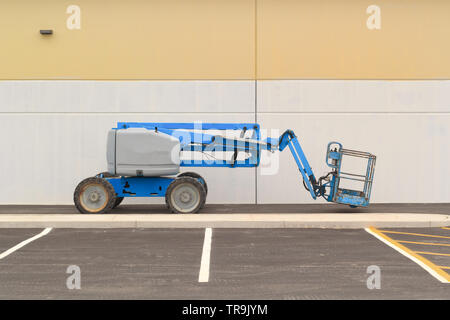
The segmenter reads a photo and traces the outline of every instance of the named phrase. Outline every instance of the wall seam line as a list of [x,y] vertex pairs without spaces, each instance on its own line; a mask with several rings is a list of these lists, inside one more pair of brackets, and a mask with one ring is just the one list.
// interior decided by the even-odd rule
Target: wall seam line
[[[257,105],[258,101],[257,96],[258,76],[257,72],[258,68],[257,53],[258,55],[257,38],[257,28],[258,26],[257,21],[258,17],[257,12],[258,0],[253,0],[255,1],[254,10],[254,20],[255,18],[254,25],[254,85],[255,87],[254,92],[255,98],[254,96],[255,106],[255,123],[258,123],[258,110]],[[255,167],[255,204],[258,204],[258,169],[259,168]]]

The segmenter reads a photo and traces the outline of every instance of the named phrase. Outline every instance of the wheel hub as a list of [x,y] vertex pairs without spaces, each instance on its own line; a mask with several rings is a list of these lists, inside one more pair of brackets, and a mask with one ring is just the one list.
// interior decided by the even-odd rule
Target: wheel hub
[[190,202],[192,197],[191,196],[188,192],[184,192],[180,194],[180,199],[183,203],[187,203]]
[[109,198],[107,191],[102,185],[96,184],[90,184],[85,187],[80,196],[80,200],[83,206],[90,212],[95,212],[98,210],[100,210],[106,206]]
[[197,205],[200,200],[200,196],[198,190],[190,183],[186,183],[178,185],[174,188],[170,195],[173,206],[180,212],[189,212],[193,210]]
[[94,191],[95,192],[91,192],[89,196],[89,200],[92,202],[98,202],[100,198],[100,194],[99,196],[98,192]]

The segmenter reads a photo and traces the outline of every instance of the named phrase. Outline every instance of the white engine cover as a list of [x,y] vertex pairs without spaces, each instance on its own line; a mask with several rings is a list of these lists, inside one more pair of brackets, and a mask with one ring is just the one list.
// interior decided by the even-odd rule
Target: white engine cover
[[107,152],[108,172],[112,174],[127,176],[155,176],[174,175],[179,173],[180,161],[180,144],[179,139],[164,133],[154,131],[143,128],[129,128],[125,129],[109,130],[107,146]]

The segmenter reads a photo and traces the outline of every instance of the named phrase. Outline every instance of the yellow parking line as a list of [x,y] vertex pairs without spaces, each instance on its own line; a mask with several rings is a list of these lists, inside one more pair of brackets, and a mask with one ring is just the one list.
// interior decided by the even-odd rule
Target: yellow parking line
[[427,237],[439,238],[443,238],[450,239],[450,237],[446,236],[433,235],[425,234],[412,233],[404,232],[393,231],[385,230],[377,230],[380,232],[385,233],[400,234],[411,235]]
[[382,230],[379,230],[373,227],[364,229],[374,236],[389,246],[416,263],[424,269],[434,277],[440,281],[444,283],[450,283],[450,275],[442,269],[430,261],[425,258],[421,256],[416,252],[413,251],[401,244],[397,241],[384,234]]
[[408,243],[412,244],[427,245],[446,246],[450,246],[450,244],[436,243],[420,242],[408,241],[398,240],[394,240],[400,243]]
[[444,269],[450,269],[450,267],[448,266],[438,266],[439,268]]
[[450,228],[446,227],[442,227],[443,228],[441,229],[450,230]]
[[426,252],[416,251],[414,252],[420,254],[435,255],[446,256],[450,256],[450,254],[440,253],[430,252]]

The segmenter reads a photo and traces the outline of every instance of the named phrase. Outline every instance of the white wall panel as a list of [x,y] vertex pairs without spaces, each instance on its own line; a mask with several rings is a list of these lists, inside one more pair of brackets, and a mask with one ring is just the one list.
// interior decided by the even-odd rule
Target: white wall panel
[[264,80],[257,83],[258,101],[258,112],[378,112],[450,112],[450,80],[416,81],[341,80]]
[[[1,114],[0,139],[2,178],[4,182],[0,196],[0,204],[71,204],[74,188],[83,179],[106,170],[106,131],[115,126],[116,121],[155,121],[178,122],[188,121],[231,122],[252,122],[254,114],[196,114],[186,115],[168,114],[102,115],[79,114],[57,115],[45,114],[41,115],[9,114]],[[209,187],[208,203],[255,203],[255,170],[251,168],[230,169],[226,168],[203,168],[199,170],[192,168],[183,168],[184,171],[193,169],[204,175]],[[153,202],[162,203],[163,199],[158,198],[151,201],[147,199],[134,199],[128,203],[146,203]]]
[[[448,166],[450,162],[450,114],[429,115],[410,114],[301,114],[288,113],[290,114],[258,114],[259,123],[266,129],[293,129],[299,138],[304,150],[317,177],[330,170],[325,163],[326,144],[330,141],[340,141],[346,148],[370,152],[376,155],[377,159],[372,196],[372,202],[390,202],[394,203],[409,202],[450,202],[450,187],[448,180],[450,173]],[[272,175],[261,175],[262,168],[259,168],[257,190],[258,203],[314,203],[307,191],[303,187],[301,177],[290,151],[287,149],[280,154],[278,174]],[[323,203],[324,199],[314,202]]]
[[181,112],[185,113],[196,112],[219,112],[226,113],[255,112],[255,81],[68,81],[59,81],[0,81],[0,112],[132,112],[157,112],[164,113]]

